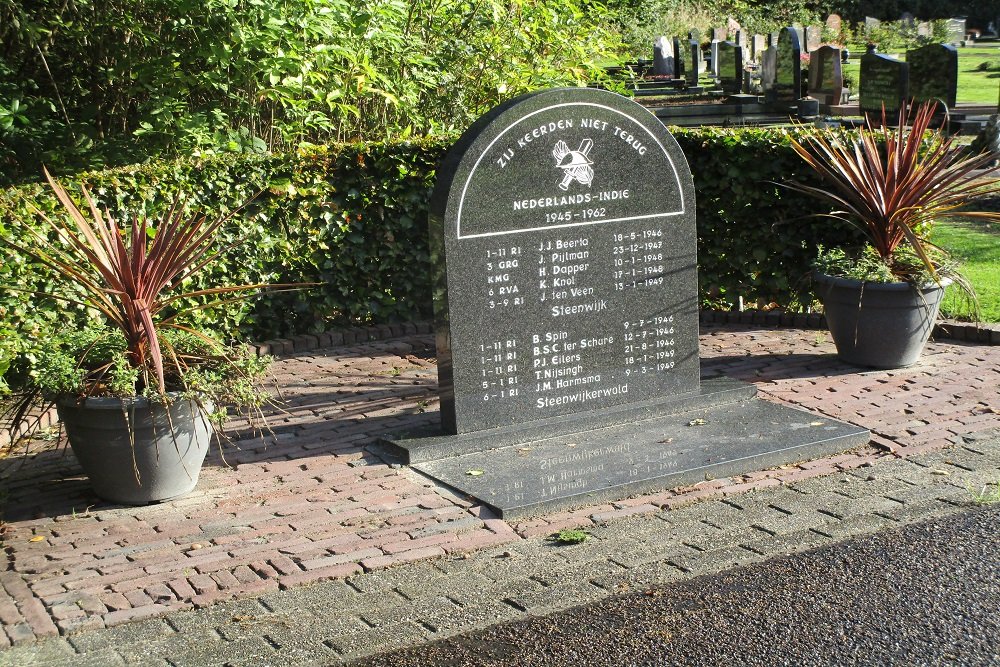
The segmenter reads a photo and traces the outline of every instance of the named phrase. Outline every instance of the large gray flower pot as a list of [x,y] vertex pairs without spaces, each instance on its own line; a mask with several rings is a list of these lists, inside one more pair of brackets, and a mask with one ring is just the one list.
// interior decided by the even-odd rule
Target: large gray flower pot
[[178,399],[166,406],[141,398],[126,400],[111,398],[87,398],[81,402],[66,398],[56,405],[72,449],[87,475],[96,494],[103,499],[124,504],[143,504],[171,499],[189,493],[195,486],[211,440],[212,428],[203,411],[194,401]]
[[867,282],[815,273],[813,277],[817,296],[823,305],[828,327],[834,340],[839,358],[851,364],[886,369],[906,367],[917,362],[933,329],[947,284],[917,287],[908,282],[880,283]]

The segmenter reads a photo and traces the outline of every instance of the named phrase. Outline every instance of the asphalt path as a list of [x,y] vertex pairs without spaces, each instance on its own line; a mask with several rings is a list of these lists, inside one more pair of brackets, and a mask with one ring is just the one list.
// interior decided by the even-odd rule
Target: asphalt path
[[405,650],[374,656],[352,663],[355,667],[534,666],[724,665],[729,666],[953,665],[977,667],[1000,666],[1000,504],[967,509],[950,516],[851,540],[801,554],[781,557],[672,585],[619,596],[557,614],[510,623]]

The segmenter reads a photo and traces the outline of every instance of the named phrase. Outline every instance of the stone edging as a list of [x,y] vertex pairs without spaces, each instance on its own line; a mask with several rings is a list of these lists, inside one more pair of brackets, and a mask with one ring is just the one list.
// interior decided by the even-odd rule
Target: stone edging
[[[433,323],[426,321],[365,326],[356,326],[330,330],[316,334],[306,334],[248,344],[260,355],[284,356],[326,348],[414,335],[433,333]],[[735,311],[701,310],[699,319],[701,324],[751,324],[765,326],[777,326],[807,329],[826,329],[825,315],[817,313],[794,313],[755,310]],[[1000,345],[1000,324],[978,324],[948,320],[942,320],[936,324],[933,334],[935,339],[967,341],[987,345]]]

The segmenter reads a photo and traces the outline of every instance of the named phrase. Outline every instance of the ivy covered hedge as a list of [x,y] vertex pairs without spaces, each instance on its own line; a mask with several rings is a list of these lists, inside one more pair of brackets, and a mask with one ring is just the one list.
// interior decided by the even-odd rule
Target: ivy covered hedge
[[[204,275],[205,284],[311,282],[322,283],[308,290],[265,294],[249,302],[201,312],[199,317],[214,324],[227,335],[262,339],[323,330],[340,323],[396,321],[430,316],[431,301],[426,230],[427,207],[436,166],[454,138],[438,138],[407,142],[336,145],[281,155],[216,157],[163,162],[78,175],[74,180],[86,182],[102,205],[114,211],[155,211],[170,203],[176,193],[183,192],[193,207],[217,216],[239,209],[223,229],[224,244],[236,244]],[[675,134],[690,162],[697,192],[701,290],[704,303],[735,308],[741,296],[745,303],[795,306],[812,301],[803,278],[817,245],[850,242],[857,233],[842,225],[808,215],[817,210],[815,202],[772,183],[792,178],[803,180],[810,178],[788,145],[788,130],[704,128],[677,130]],[[0,320],[26,342],[64,324],[63,310],[54,303],[18,290],[45,292],[51,288],[43,271],[17,256],[0,264]],[[15,220],[34,220],[38,214],[61,215],[53,196],[43,186],[32,184],[0,192],[0,233],[12,234]]]

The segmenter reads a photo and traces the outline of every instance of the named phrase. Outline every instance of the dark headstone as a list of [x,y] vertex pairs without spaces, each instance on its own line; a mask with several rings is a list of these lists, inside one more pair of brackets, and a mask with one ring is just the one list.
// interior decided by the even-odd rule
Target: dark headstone
[[701,32],[697,29],[693,29],[688,32],[688,40],[698,42],[700,45],[701,39]]
[[566,88],[528,94],[495,108],[466,131],[443,160],[431,201],[430,228],[443,434],[408,435],[383,440],[417,469],[509,517],[612,498],[667,485],[694,483],[709,476],[730,475],[843,450],[867,442],[867,431],[773,403],[755,402],[753,386],[722,378],[700,381],[695,204],[692,174],[677,143],[656,117],[631,100],[595,88]]
[[[601,90],[561,89],[528,96],[488,114],[470,131],[460,164],[444,167],[433,201],[432,232],[437,258],[446,257],[447,277],[439,276],[437,289],[438,351],[443,420],[447,431],[462,433],[580,412],[692,390],[698,383],[695,243],[690,172],[674,140],[651,113],[638,114],[635,103]],[[663,174],[656,188],[639,187],[651,173]]]
[[659,37],[654,44],[653,55],[653,74],[661,76],[673,76],[675,67],[674,62],[674,54],[671,40],[665,37]]
[[714,40],[710,44],[710,63],[712,76],[718,78],[719,74],[719,49],[722,42]]
[[703,68],[702,58],[703,57],[700,43],[696,40],[690,40],[688,43],[688,52],[689,56],[688,65],[686,72],[686,81],[689,87],[697,86],[699,84],[700,74]]
[[859,93],[859,106],[862,113],[881,113],[883,107],[890,118],[897,113],[902,103],[908,96],[908,64],[891,57],[875,53],[872,48],[861,57]]
[[685,77],[685,60],[684,56],[685,50],[685,42],[678,37],[673,37],[672,46],[674,58],[674,70],[673,74],[676,79],[681,79]]
[[775,83],[771,90],[771,101],[782,103],[792,103],[801,97],[801,50],[798,31],[792,26],[781,30],[778,41],[775,68]]
[[915,17],[913,13],[906,11],[901,14],[900,19],[901,24],[904,28],[912,30],[915,25]]
[[906,59],[909,69],[910,94],[914,100],[918,102],[933,99],[937,99],[947,105],[949,109],[953,109],[956,103],[958,79],[958,52],[954,46],[941,44],[930,44],[907,52]]
[[841,54],[840,49],[826,45],[821,47],[811,54],[810,59],[808,92],[810,97],[817,99],[820,103],[828,106],[840,104],[843,88],[843,80]]
[[726,41],[719,45],[719,77],[723,92],[729,94],[738,94],[742,92],[744,67],[743,62],[743,49],[735,43]]

